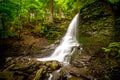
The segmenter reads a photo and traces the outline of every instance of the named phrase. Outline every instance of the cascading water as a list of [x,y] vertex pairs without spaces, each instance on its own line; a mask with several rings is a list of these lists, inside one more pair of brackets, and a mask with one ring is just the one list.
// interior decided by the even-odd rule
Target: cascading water
[[78,25],[78,21],[79,15],[78,13],[73,19],[68,28],[67,32],[63,38],[62,41],[59,46],[55,49],[54,53],[50,56],[49,57],[37,59],[40,61],[47,61],[56,60],[60,62],[67,62],[68,63],[69,62],[66,56],[71,55],[73,53],[74,49],[74,47],[78,47],[79,45],[78,41],[76,39],[76,30]]

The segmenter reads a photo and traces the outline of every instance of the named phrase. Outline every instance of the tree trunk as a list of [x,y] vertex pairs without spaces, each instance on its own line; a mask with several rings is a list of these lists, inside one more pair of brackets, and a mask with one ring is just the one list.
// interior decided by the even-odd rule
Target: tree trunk
[[3,30],[4,32],[6,30],[4,18],[1,18],[1,19]]
[[51,4],[52,4],[51,7],[50,11],[51,13],[49,18],[49,22],[53,23],[54,19],[53,20],[54,16],[54,1],[52,0],[50,1],[52,1]]
[[5,19],[3,18],[1,18],[2,26],[3,30],[2,31],[2,36],[0,37],[4,38],[7,38],[9,36],[6,36],[6,32]]
[[30,13],[29,11],[27,18],[28,18],[27,21],[29,24],[30,22]]
[[62,17],[62,11],[60,7],[59,9],[59,14],[60,14],[59,18],[61,21]]
[[51,12],[52,14],[51,13],[52,21],[53,23],[54,12],[53,11],[54,7],[53,0],[52,0],[52,5]]

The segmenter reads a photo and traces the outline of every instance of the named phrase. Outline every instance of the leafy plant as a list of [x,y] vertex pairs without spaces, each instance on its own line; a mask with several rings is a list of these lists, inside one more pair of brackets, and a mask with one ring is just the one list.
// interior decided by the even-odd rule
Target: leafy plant
[[101,48],[105,51],[103,52],[109,53],[110,51],[110,49],[108,48]]
[[112,42],[114,43],[110,43],[108,47],[112,48],[116,47],[114,48],[120,48],[120,42]]
[[106,80],[110,80],[110,74],[106,73],[104,76],[104,77]]
[[113,42],[109,44],[107,48],[102,48],[103,50],[106,54],[106,59],[111,59],[112,58],[116,60],[117,62],[120,61],[119,57],[120,59],[120,42]]
[[102,48],[105,54],[105,63],[107,67],[108,70],[104,73],[104,79],[107,80],[112,80],[110,78],[112,77],[111,74],[114,70],[114,66],[115,68],[119,63],[120,65],[120,42],[113,42],[109,44],[108,47]]
[[109,0],[109,2],[114,3],[116,3],[120,1],[120,0]]

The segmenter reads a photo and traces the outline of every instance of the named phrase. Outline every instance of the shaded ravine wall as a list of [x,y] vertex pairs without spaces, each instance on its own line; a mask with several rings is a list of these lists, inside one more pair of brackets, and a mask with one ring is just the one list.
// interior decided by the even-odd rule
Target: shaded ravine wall
[[[102,48],[108,46],[109,43],[116,41],[120,42],[120,33],[119,35],[120,29],[120,7],[119,5],[120,3],[114,4],[112,4],[109,2],[98,0],[96,0],[96,1],[90,4],[84,6],[80,11],[79,22],[78,33],[77,38],[83,49],[81,52],[81,54],[76,52],[72,55],[71,62],[71,64],[75,66],[80,68],[80,67],[84,65],[82,65],[80,59],[84,57],[85,56],[88,60],[87,63],[87,67],[89,68],[89,72],[87,73],[91,73],[91,72],[93,68],[95,72],[98,72],[98,77],[97,74],[93,74],[95,77],[102,78],[104,75],[105,74],[101,72],[103,71],[104,72],[106,66],[105,64],[104,66],[105,60],[105,56],[102,51]],[[88,56],[88,58],[86,57]],[[100,74],[102,73],[102,75]]]
[[80,16],[78,36],[77,37],[78,41],[84,45],[93,46],[98,45],[98,47],[99,48],[95,47],[97,48],[94,48],[99,50],[102,47],[100,46],[105,46],[109,44],[111,42],[115,41],[119,41],[120,39],[120,33],[119,35],[120,27],[120,18],[119,14],[120,12],[119,8],[120,6],[116,4],[112,5],[114,4],[108,3],[110,2],[96,0],[96,1],[90,4],[84,6],[80,11]]

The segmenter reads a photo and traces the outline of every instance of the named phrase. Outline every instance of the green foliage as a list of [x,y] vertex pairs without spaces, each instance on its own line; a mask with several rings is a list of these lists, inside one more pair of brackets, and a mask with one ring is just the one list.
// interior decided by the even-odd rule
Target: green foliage
[[11,24],[11,20],[12,22],[17,15],[17,13],[19,9],[19,5],[15,3],[17,2],[16,1],[8,0],[0,0],[0,21],[1,25],[2,25],[0,29],[1,29],[1,33],[0,31],[1,35],[1,37],[4,38],[8,38],[9,34],[9,32],[8,31]]
[[110,74],[106,73],[104,76],[105,80],[110,80]]
[[104,75],[103,79],[106,80],[112,80],[109,78],[113,77],[111,75],[111,73],[115,71],[114,67],[115,69],[116,65],[117,67],[119,63],[120,65],[120,42],[113,42],[109,44],[108,47],[104,48],[102,48],[105,54],[105,63],[107,67],[108,65],[107,69],[108,69],[104,74]]
[[117,61],[119,62],[120,60],[120,42],[113,42],[112,44],[111,42],[107,48],[102,48],[106,54],[106,58],[109,59],[109,58],[113,58]]
[[118,42],[112,42],[114,43],[110,43],[108,47],[112,48],[116,47],[114,48],[120,48],[120,43]]
[[114,43],[110,43],[108,47],[109,48],[101,48],[103,49],[105,53],[107,53],[111,55],[115,58],[116,58],[120,57],[120,42],[112,42]]
[[15,14],[16,14],[16,13],[18,9],[17,5],[18,7],[18,5],[14,3],[10,0],[1,0],[0,3],[0,18],[6,18],[13,19]]
[[[55,21],[65,19],[71,19],[75,14],[79,12],[79,11],[83,5],[88,4],[94,1],[96,0],[0,0],[0,31],[1,35],[5,38],[8,38],[10,36],[16,35],[16,34],[20,29],[20,31],[24,29],[26,28],[24,27],[30,27],[31,25],[34,30],[32,31],[35,32],[37,35],[44,36],[49,39],[56,39],[57,36],[62,34],[62,31],[64,31],[66,28],[66,26],[60,25],[63,26],[62,30],[60,28],[56,28],[56,26],[53,26],[49,27],[45,25],[39,25],[39,23],[47,23],[47,25],[49,25],[48,21],[53,20],[49,18],[51,18],[56,19],[52,21]],[[28,24],[24,26],[25,23],[27,23]],[[10,35],[9,33],[10,31]]]
[[110,49],[106,48],[101,48],[105,51],[103,52],[109,53],[110,51]]
[[[89,37],[89,35],[86,34],[82,34],[85,35],[85,36],[81,36],[80,38],[78,34],[77,39],[80,43],[82,43],[82,44],[95,44],[95,45],[98,45],[99,44],[99,45],[103,45],[101,43],[106,44],[106,42],[105,43],[103,42],[105,40],[105,37],[104,36],[99,36],[99,37]],[[86,37],[85,37],[86,36]]]
[[120,0],[110,0],[108,1],[114,4],[120,1]]

